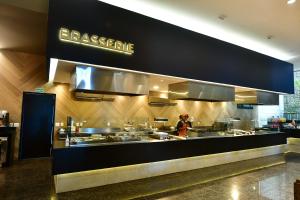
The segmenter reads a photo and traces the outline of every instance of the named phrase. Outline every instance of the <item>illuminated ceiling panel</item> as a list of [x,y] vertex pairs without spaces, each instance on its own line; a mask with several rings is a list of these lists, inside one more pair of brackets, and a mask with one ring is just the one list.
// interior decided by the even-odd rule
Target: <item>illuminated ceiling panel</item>
[[[201,12],[201,5],[209,5],[217,11],[216,0],[210,1],[195,1],[187,0],[189,1],[167,0],[163,1],[153,0],[100,0],[103,2],[142,14],[150,17],[176,25],[193,31],[219,39],[248,49],[286,61],[290,61],[295,60],[299,53],[282,48],[279,44],[271,41],[273,37],[272,33],[267,33],[260,38],[255,35],[248,34],[242,29],[239,31],[229,26],[221,24],[221,17],[215,16],[213,21],[206,16],[201,17],[202,13],[196,15],[195,12],[190,12],[194,3],[195,5],[195,11],[197,8]],[[243,9],[248,9],[244,7],[239,11],[239,7],[237,5],[234,10],[242,16]],[[241,3],[234,0],[227,0],[221,3],[227,3],[233,8],[232,2]],[[275,6],[279,7],[282,6],[286,9],[286,2],[281,2],[281,4]],[[252,7],[257,6],[258,3],[267,4],[256,1],[249,2],[254,4]],[[251,17],[255,18],[255,12],[253,15],[248,17],[251,21]],[[223,15],[223,19],[227,20],[225,15]],[[185,7],[183,6],[186,4],[191,4]],[[252,30],[256,30],[254,26]],[[264,20],[263,15],[261,20]],[[217,3],[220,4],[220,0]],[[270,37],[268,41],[267,37]]]

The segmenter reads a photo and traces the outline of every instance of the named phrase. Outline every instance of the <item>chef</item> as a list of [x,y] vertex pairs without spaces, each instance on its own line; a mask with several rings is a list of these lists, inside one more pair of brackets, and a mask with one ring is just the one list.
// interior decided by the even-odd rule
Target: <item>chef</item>
[[187,137],[187,132],[188,128],[191,128],[192,126],[190,121],[188,121],[189,116],[187,115],[189,114],[184,114],[179,116],[179,120],[177,124],[177,130],[178,136],[183,137]]

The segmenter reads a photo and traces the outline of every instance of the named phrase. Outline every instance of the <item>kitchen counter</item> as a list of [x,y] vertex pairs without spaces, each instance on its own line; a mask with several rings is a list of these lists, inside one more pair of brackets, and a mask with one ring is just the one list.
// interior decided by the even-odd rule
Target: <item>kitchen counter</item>
[[289,137],[298,138],[300,138],[300,129],[296,128],[284,128],[282,129],[281,130],[281,131],[287,133],[285,134],[289,134]]
[[158,142],[162,142],[176,140],[182,140],[186,139],[184,138],[169,134],[167,139],[157,139],[151,136],[154,134],[150,134],[149,131],[145,131],[125,132],[121,131],[119,132],[102,134],[96,133],[88,135],[84,135],[83,133],[73,134],[72,135],[70,145],[68,146],[65,145],[65,140],[64,138],[60,139],[57,138],[54,142],[53,148],[55,149],[60,148],[81,147],[88,146],[117,145],[124,144],[137,143]]
[[[69,148],[80,147],[95,146],[118,145],[124,144],[141,143],[165,142],[169,141],[182,140],[192,140],[212,138],[231,137],[249,136],[254,135],[260,135],[271,134],[282,133],[275,131],[258,131],[254,134],[248,135],[239,135],[231,133],[219,131],[220,132],[203,132],[199,133],[189,132],[188,137],[181,137],[170,134],[175,132],[173,131],[169,131],[169,139],[156,139],[151,136],[148,131],[144,132],[143,131],[129,132],[118,132],[112,134],[114,135],[124,135],[130,139],[123,141],[120,139],[115,141],[111,138],[115,137],[113,136],[102,134],[97,134],[87,135],[86,133],[72,134],[72,143],[68,146],[65,145],[65,139],[55,140],[54,142],[53,149],[64,148]],[[129,135],[137,136],[131,140]]]
[[184,139],[168,140],[154,140],[130,141],[118,143],[114,143],[91,145],[83,145],[66,147],[64,141],[55,141],[52,153],[53,159],[53,174],[59,174],[107,168],[153,162],[175,159],[212,154],[244,150],[279,145],[287,143],[288,134],[280,132],[261,132],[255,135],[235,136],[229,135],[209,137],[196,137]]

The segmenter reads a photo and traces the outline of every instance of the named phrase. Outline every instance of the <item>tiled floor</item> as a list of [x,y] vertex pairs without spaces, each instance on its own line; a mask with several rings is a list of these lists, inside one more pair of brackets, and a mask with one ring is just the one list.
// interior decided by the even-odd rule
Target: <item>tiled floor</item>
[[[290,154],[286,157],[287,163],[228,178],[184,188],[173,191],[137,198],[143,200],[147,199],[176,200],[196,199],[215,200],[229,200],[246,199],[254,200],[259,199],[263,200],[272,199],[280,199],[284,200],[293,199],[293,183],[296,178],[300,178],[300,154]],[[90,200],[93,199],[128,199],[131,193],[137,194],[140,187],[155,187],[155,182],[141,180],[89,189],[72,192],[64,193],[56,195],[54,191],[53,184],[50,171],[51,167],[50,161],[46,159],[40,160],[22,161],[9,168],[4,169],[0,169],[0,199],[28,199],[32,200],[39,199],[57,200],[66,199],[70,200],[77,199],[81,200],[86,199]],[[179,173],[175,176],[180,179],[186,178],[185,173]]]

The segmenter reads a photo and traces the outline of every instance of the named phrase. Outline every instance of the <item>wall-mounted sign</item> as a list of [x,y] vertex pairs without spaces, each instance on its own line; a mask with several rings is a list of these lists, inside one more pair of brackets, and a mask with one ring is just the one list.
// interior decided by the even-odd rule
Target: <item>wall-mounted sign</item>
[[44,88],[35,88],[35,92],[40,93],[45,93],[45,92]]
[[122,41],[104,37],[96,35],[89,35],[88,33],[84,33],[82,34],[78,31],[74,30],[70,30],[66,28],[60,28],[59,31],[59,37],[60,41],[72,43],[101,49],[111,51],[128,55],[132,55],[134,52],[134,44]]

